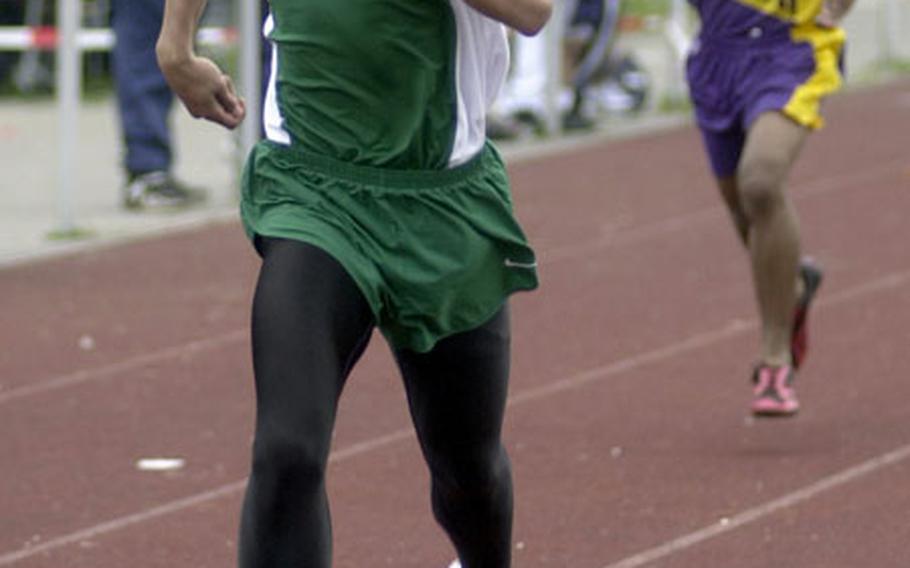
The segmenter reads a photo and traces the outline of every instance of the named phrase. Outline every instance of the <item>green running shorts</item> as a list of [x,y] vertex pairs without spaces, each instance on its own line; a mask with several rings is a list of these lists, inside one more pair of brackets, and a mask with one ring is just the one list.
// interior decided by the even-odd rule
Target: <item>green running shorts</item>
[[505,168],[495,148],[489,144],[469,163],[447,170],[395,170],[353,165],[264,140],[253,148],[243,173],[241,215],[248,237],[258,235],[299,240],[320,247],[340,262],[362,291],[383,334],[394,348],[426,352],[442,337],[476,328],[493,316],[512,292],[537,288],[536,260],[514,215]]

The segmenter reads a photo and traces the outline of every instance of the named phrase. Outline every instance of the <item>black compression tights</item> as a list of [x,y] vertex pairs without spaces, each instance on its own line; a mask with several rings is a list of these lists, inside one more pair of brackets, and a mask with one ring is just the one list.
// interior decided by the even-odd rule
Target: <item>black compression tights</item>
[[[339,397],[349,372],[367,345],[374,324],[371,312],[355,283],[335,260],[316,247],[283,239],[260,239],[257,244],[264,259],[253,303],[252,333],[257,409],[252,469],[241,518],[239,561],[240,568],[328,568],[331,564],[331,530],[324,478]],[[512,490],[510,464],[500,437],[507,392],[509,365],[509,322],[506,308],[478,329],[441,340],[430,353],[396,350],[415,428],[431,474],[433,513],[453,542],[465,568],[504,568],[509,567],[512,517]]]

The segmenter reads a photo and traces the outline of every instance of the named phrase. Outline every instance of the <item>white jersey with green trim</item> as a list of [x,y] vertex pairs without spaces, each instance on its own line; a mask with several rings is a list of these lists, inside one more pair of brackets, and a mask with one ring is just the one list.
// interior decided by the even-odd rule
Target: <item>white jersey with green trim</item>
[[399,169],[444,169],[464,163],[480,151],[485,141],[485,114],[500,90],[508,68],[508,46],[504,27],[465,4],[463,0],[271,0],[264,33],[274,45],[270,79],[264,107],[264,122],[267,139],[354,164]]

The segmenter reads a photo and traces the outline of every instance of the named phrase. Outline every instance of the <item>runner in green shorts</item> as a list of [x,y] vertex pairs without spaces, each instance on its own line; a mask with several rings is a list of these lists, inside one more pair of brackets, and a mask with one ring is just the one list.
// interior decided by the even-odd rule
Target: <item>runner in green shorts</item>
[[[509,60],[503,23],[527,34],[537,33],[549,17],[552,0],[307,0],[272,0],[265,32],[275,49],[263,116],[266,139],[254,148],[245,167],[241,212],[244,226],[263,260],[253,304],[252,331],[257,413],[252,469],[241,519],[239,561],[240,567],[330,567],[331,539],[325,475],[338,401],[346,379],[377,326],[385,335],[400,367],[415,428],[431,475],[433,513],[454,544],[463,567],[503,568],[511,564],[512,487],[509,461],[501,440],[510,359],[507,299],[512,292],[536,288],[535,258],[513,213],[506,172],[497,152],[485,139],[485,112],[502,84]],[[234,128],[244,117],[243,101],[234,94],[230,80],[211,61],[194,55],[192,41],[205,0],[169,0],[158,46],[159,61],[167,79],[192,114]]]

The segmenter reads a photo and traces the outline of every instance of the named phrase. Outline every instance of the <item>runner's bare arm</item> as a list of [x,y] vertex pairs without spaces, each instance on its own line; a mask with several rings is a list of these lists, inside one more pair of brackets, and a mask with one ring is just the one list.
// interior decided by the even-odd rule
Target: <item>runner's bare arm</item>
[[837,26],[853,5],[855,0],[825,0],[822,6],[822,10],[817,19],[817,23],[822,26],[831,27]]
[[236,94],[230,77],[221,71],[213,61],[195,54],[194,43],[199,19],[208,0],[166,0],[163,24],[156,47],[156,52],[160,69],[174,92],[182,101],[192,116],[209,120],[230,128],[238,126],[245,115],[244,100]]
[[525,35],[535,35],[547,22],[552,12],[553,0],[464,0],[468,5],[491,18],[499,21]]

